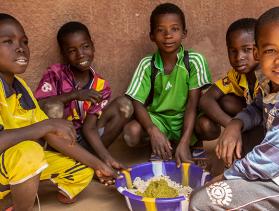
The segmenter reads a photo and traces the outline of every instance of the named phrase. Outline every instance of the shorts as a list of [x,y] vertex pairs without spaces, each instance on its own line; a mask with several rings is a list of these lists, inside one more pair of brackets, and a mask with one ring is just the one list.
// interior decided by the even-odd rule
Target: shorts
[[65,156],[60,153],[48,151],[44,151],[41,145],[33,141],[24,141],[5,150],[0,156],[0,186],[2,187],[0,190],[0,199],[3,199],[10,191],[10,185],[14,185],[22,183],[31,178],[41,173],[40,180],[51,180],[63,193],[67,194],[69,198],[73,198],[83,190],[90,183],[94,173],[92,169],[70,158]]
[[[165,134],[168,139],[172,141],[179,142],[182,135],[183,123],[183,121],[176,121],[168,122],[162,118],[162,117],[152,113],[148,112],[153,123],[154,124],[158,127],[161,132]],[[193,131],[191,138],[190,145],[191,146],[193,146],[198,140],[196,136]],[[182,118],[183,120],[185,119],[183,118]]]

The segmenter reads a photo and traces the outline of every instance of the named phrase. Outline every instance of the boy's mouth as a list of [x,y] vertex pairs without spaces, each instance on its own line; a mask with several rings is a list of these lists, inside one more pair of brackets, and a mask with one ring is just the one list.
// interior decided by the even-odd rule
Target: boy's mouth
[[89,65],[89,61],[83,61],[78,64],[81,66],[88,66]]
[[175,42],[170,42],[172,43],[164,43],[163,42],[164,46],[169,47],[173,47],[171,46],[175,45]]
[[234,69],[241,72],[246,70],[247,68],[247,66],[245,65],[241,65],[233,67],[236,68]]
[[15,61],[18,65],[25,66],[28,64],[28,59],[25,57],[18,57]]

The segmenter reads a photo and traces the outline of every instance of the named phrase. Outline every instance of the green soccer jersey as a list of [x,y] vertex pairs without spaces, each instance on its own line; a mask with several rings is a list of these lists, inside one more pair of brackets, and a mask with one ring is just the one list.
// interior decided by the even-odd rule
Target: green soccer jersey
[[[147,108],[149,114],[153,122],[160,130],[166,134],[169,139],[179,140],[180,138],[184,118],[184,113],[188,98],[189,90],[200,88],[211,83],[211,77],[206,59],[200,54],[189,50],[189,61],[191,70],[186,70],[186,68],[183,60],[184,56],[184,49],[182,45],[177,55],[178,60],[174,68],[170,74],[165,74],[162,60],[158,51],[155,54],[155,67],[159,70],[155,78],[154,87],[154,95],[152,103]],[[151,63],[152,55],[142,59],[135,72],[126,94],[132,98],[144,104],[149,94],[151,87]]]

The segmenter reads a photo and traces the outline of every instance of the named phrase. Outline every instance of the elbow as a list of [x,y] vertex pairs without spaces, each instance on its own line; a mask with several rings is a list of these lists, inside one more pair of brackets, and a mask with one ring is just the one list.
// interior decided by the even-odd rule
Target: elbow
[[199,103],[199,108],[203,110],[206,110],[206,107],[208,103],[206,102],[208,101],[206,95],[204,95],[200,98]]

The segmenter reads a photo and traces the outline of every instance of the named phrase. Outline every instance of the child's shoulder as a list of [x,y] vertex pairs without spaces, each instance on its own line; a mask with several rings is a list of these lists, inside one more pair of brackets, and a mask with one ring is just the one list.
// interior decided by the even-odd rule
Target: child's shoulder
[[155,53],[151,54],[149,54],[142,58],[139,63],[140,66],[146,66],[146,65],[150,66],[151,64],[151,62],[153,55],[157,54]]
[[47,68],[47,71],[60,72],[62,72],[69,69],[68,66],[68,65],[60,63],[56,63],[51,65]]
[[188,51],[189,57],[189,61],[191,62],[195,61],[199,61],[203,62],[207,60],[206,59],[204,55],[203,54],[192,49],[189,49]]

